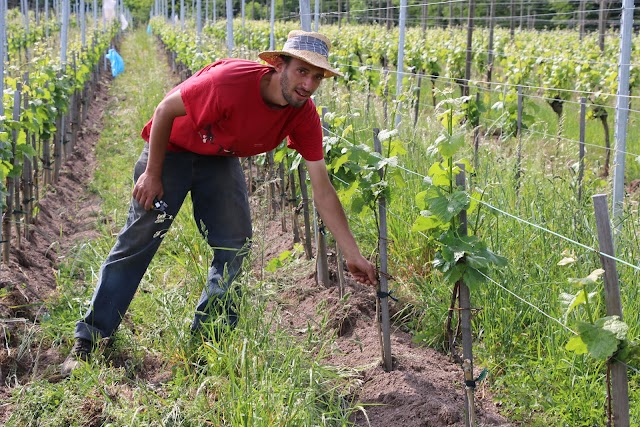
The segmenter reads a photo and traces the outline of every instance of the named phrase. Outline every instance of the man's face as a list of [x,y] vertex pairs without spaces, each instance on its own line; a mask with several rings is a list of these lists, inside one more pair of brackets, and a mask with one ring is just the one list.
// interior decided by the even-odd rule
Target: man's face
[[317,67],[295,58],[291,58],[290,63],[284,63],[280,79],[282,94],[287,103],[293,107],[298,108],[302,107],[319,86],[324,77],[324,69]]

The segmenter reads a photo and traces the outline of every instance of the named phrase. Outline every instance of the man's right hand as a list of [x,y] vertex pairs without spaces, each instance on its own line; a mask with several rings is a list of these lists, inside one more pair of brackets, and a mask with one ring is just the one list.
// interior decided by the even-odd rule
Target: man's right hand
[[150,210],[153,206],[154,199],[161,199],[163,196],[163,187],[161,177],[144,172],[138,179],[134,187],[132,195],[135,200],[146,210]]

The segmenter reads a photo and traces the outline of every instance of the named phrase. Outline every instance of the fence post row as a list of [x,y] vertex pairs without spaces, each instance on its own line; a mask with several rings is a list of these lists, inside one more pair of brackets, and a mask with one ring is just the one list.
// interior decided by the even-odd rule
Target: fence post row
[[[91,78],[86,80],[82,88],[75,88],[69,98],[69,109],[67,113],[58,115],[55,119],[56,133],[45,139],[36,132],[14,129],[11,136],[12,166],[15,171],[22,165],[21,173],[17,176],[8,176],[5,181],[7,209],[2,216],[0,247],[2,251],[0,258],[4,263],[9,263],[12,238],[12,228],[15,227],[14,243],[21,248],[23,234],[27,240],[31,239],[30,227],[34,219],[34,204],[40,197],[40,190],[46,186],[57,183],[64,159],[71,155],[76,145],[79,128],[87,117],[90,99],[94,97],[99,78],[100,65],[92,64]],[[79,65],[80,52],[72,51],[72,65],[67,64],[67,34],[69,15],[69,0],[62,0],[54,5],[63,24],[60,33],[60,59],[62,63],[62,70],[57,73],[56,78],[60,80],[66,67],[72,66],[74,74]],[[23,112],[29,110],[30,102],[27,92],[23,93],[22,88],[30,83],[30,76],[27,71],[16,85],[12,115],[13,121],[20,122]],[[0,0],[0,76],[4,75],[6,55],[6,0]],[[31,146],[36,154],[32,159],[24,155],[18,146],[18,139],[23,134],[25,139],[24,143]],[[82,1],[79,6],[76,1],[74,9],[81,17],[80,24],[84,24],[86,5]],[[25,31],[28,35],[28,4],[26,0],[21,0],[21,9],[25,19]],[[27,64],[29,60],[29,45],[16,55],[17,61],[22,62],[21,55],[26,54]],[[92,49],[95,49],[97,31],[93,31]],[[48,0],[44,1],[45,18],[48,18]],[[0,93],[4,92],[4,79],[0,77]],[[0,102],[0,115],[4,115],[4,104]],[[54,145],[54,162],[51,158],[51,145]],[[50,25],[43,23],[47,34]],[[94,0],[94,16],[97,14]],[[84,39],[82,51],[86,50]]]

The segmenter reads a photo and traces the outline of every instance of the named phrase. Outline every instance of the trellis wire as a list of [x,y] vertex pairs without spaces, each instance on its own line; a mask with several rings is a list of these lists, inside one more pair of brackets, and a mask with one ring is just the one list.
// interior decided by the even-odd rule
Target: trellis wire
[[[602,254],[596,249],[556,232],[510,213],[500,209],[500,208],[494,206],[483,200],[478,199],[471,196],[472,199],[477,202],[484,205],[493,210],[504,215],[523,223],[553,235],[578,246],[626,265],[640,272],[640,267],[618,258],[607,254]],[[419,173],[397,165],[389,164],[393,167],[398,167],[403,170],[411,173],[424,179],[427,179],[428,177]],[[351,142],[327,128],[327,131],[351,145],[354,145]]]

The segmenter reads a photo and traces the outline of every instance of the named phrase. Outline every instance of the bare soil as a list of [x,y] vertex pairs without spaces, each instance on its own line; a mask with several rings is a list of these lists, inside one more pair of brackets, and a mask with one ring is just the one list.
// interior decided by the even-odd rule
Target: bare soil
[[[330,355],[324,359],[327,364],[356,371],[359,381],[353,391],[353,397],[362,404],[366,412],[359,412],[351,420],[358,426],[386,427],[390,426],[425,427],[464,426],[464,389],[462,368],[434,349],[416,345],[402,326],[392,325],[391,344],[393,370],[387,373],[383,368],[379,328],[376,318],[376,296],[372,287],[359,284],[345,271],[345,298],[340,298],[337,283],[337,272],[334,253],[329,253],[331,284],[327,287],[317,283],[314,271],[296,272],[295,285],[280,294],[279,300],[285,323],[289,326],[293,335],[298,334],[302,340],[310,323],[319,329],[325,324],[334,329],[335,341]],[[512,426],[500,413],[482,383],[475,392],[476,419],[479,426]],[[278,220],[268,223],[264,235],[266,260],[293,248],[293,233],[282,231],[282,226]],[[391,302],[390,312],[397,310],[396,303]]]
[[[356,414],[352,422],[359,426],[464,426],[464,390],[461,367],[436,351],[414,344],[410,335],[399,327],[394,327],[391,336],[394,370],[387,372],[382,368],[380,342],[376,317],[375,294],[372,288],[358,284],[346,274],[346,298],[339,298],[336,286],[325,287],[317,284],[312,271],[305,271],[293,287],[279,296],[278,301],[293,335],[302,334],[308,323],[320,325],[323,317],[335,331],[335,342],[326,363],[355,371],[358,379],[351,395],[366,409]],[[61,380],[55,373],[64,356],[55,348],[43,348],[35,342],[32,348],[20,348],[21,337],[36,328],[44,313],[44,301],[56,295],[56,271],[61,260],[68,255],[70,248],[97,235],[95,227],[100,215],[100,199],[87,191],[86,183],[91,181],[95,168],[95,148],[102,127],[104,111],[109,100],[105,80],[101,84],[80,135],[75,151],[67,160],[58,182],[38,201],[39,215],[20,247],[13,245],[9,264],[0,266],[0,417],[0,425],[7,421],[12,407],[7,401],[13,387],[40,378],[56,381]],[[255,227],[263,227],[266,261],[293,247],[292,233],[283,233],[279,220],[269,221],[256,221]],[[477,419],[481,426],[511,426],[500,414],[482,385],[475,392]],[[171,375],[170,367],[150,360],[139,377],[151,380]],[[336,268],[333,262],[331,276],[336,277]]]

